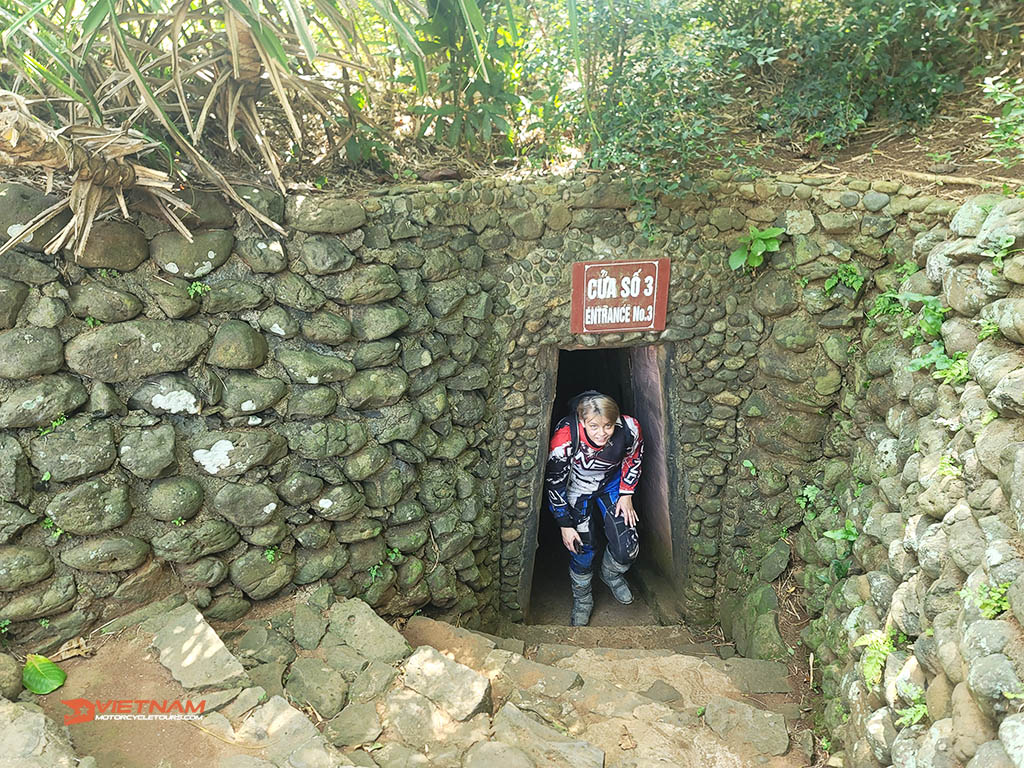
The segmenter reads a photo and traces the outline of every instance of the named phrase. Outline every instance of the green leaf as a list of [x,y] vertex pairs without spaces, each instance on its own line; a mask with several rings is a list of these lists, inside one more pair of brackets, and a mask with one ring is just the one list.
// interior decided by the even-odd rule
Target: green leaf
[[457,145],[462,134],[463,115],[461,114],[456,115],[450,127],[447,140],[448,146],[453,147]]
[[490,82],[488,78],[485,55],[481,43],[481,38],[485,39],[487,34],[482,14],[475,0],[456,0],[466,24],[466,28],[480,67],[480,75],[485,81]]
[[53,662],[41,655],[29,654],[26,659],[25,666],[22,673],[22,680],[24,687],[33,693],[42,695],[52,692],[63,685],[67,676],[65,672]]
[[510,0],[505,0],[504,4],[508,21],[510,31],[513,42],[518,43],[519,39],[518,25],[517,25],[513,8]]
[[[65,85],[58,86],[67,94],[76,100],[87,104],[90,112],[97,123],[102,123],[101,111],[91,87],[77,67],[72,65],[62,54],[67,48],[44,33],[36,33],[31,26],[24,26],[21,33],[37,47],[43,51],[73,79],[80,89],[80,93],[76,93]],[[25,53],[25,58],[31,58],[33,67],[50,82],[61,81],[39,61]],[[0,26],[4,26],[3,22],[12,25],[18,20],[0,5]]]
[[106,3],[100,2],[94,5],[86,17],[82,25],[82,37],[90,37],[106,20],[109,13],[109,9]]
[[296,0],[282,0],[295,31],[301,43],[309,61],[312,62],[316,56],[316,47],[309,33],[309,25],[302,4]]
[[771,227],[761,231],[760,234],[763,238],[775,238],[785,232],[785,229],[781,227]]
[[595,144],[600,143],[600,137],[590,104],[590,96],[587,79],[584,73],[583,61],[580,42],[580,27],[577,0],[568,0],[567,6],[570,28],[570,33],[577,78],[582,87],[583,99],[593,137],[596,139]]
[[761,256],[766,249],[766,245],[761,239],[755,239],[750,245],[749,249],[751,256]]
[[752,251],[749,255],[748,260],[748,264],[752,267],[757,267],[761,265],[764,260],[763,253],[763,249],[756,251]]
[[12,25],[0,35],[0,41],[5,46],[8,39],[23,26],[29,23],[49,2],[49,0],[42,0],[24,14]]
[[741,249],[737,249],[730,254],[729,261],[729,265],[731,269],[736,270],[741,269],[746,262],[747,255],[745,250]]
[[418,59],[422,68],[424,53],[420,46],[422,41],[418,39],[413,29],[398,13],[391,0],[368,0],[369,4],[384,18],[388,21],[397,34],[407,52],[412,55],[414,63]]

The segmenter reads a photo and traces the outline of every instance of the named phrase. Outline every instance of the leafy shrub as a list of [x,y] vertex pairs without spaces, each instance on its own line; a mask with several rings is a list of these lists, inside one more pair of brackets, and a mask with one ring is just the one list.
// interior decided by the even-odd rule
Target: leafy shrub
[[887,290],[876,297],[871,307],[867,310],[866,314],[870,321],[875,322],[877,317],[885,317],[905,315],[911,314],[910,310],[899,300],[897,292],[891,290]]
[[858,538],[859,534],[854,524],[851,520],[847,519],[843,528],[833,530],[825,531],[822,536],[838,541],[843,540],[852,542]]
[[958,71],[977,59],[978,53],[965,50],[960,38],[989,18],[976,9],[963,9],[953,0],[824,0],[813,4],[799,6],[795,32],[796,42],[788,58],[794,69],[772,105],[771,122],[779,135],[815,142],[823,146],[838,146],[873,116],[918,123],[930,117],[943,95],[962,87]]
[[514,50],[518,42],[517,26],[510,4],[502,15],[493,12],[498,4],[478,3],[474,0],[438,0],[430,4],[428,18],[416,28],[420,35],[419,47],[432,60],[439,64],[433,71],[437,79],[430,104],[413,107],[413,113],[424,117],[419,130],[422,137],[430,128],[452,148],[464,144],[473,149],[490,146],[494,139],[502,150],[509,151],[512,128],[509,119],[519,110],[520,102],[511,73],[514,69]]
[[820,494],[823,489],[813,484],[809,484],[804,486],[796,497],[796,502],[799,507],[806,510],[808,507],[812,506]]
[[936,370],[932,373],[932,377],[941,381],[946,384],[958,384],[966,382],[969,378],[969,372],[968,361],[964,352],[956,352],[951,360],[948,364],[940,368],[937,363]]
[[841,284],[849,288],[856,293],[863,285],[865,278],[856,264],[840,264],[837,268],[835,272],[826,279],[824,286],[825,293],[830,296],[837,285]]
[[907,370],[914,371],[929,367],[934,367],[932,377],[948,384],[958,384],[967,381],[969,377],[968,361],[964,352],[956,352],[951,358],[945,351],[944,343],[937,339],[932,341],[930,350],[922,356],[911,360],[907,366]]
[[[922,306],[919,315],[916,335],[923,339],[926,335],[934,337],[939,335],[945,314],[949,312],[949,308],[942,306],[940,297],[930,296],[909,292],[902,292],[896,296],[902,302],[920,302]],[[905,337],[916,334],[912,331],[904,334]]]
[[896,710],[899,717],[895,723],[898,727],[905,727],[915,725],[923,719],[928,716],[928,708],[925,699],[925,693],[923,689],[916,688],[913,693],[912,703],[908,707]]
[[962,598],[971,600],[978,608],[984,619],[993,619],[1009,609],[1009,600],[1006,594],[1012,582],[1004,582],[996,585],[990,585],[986,583],[980,584],[976,595],[966,588],[958,592]]
[[987,142],[995,151],[997,160],[1006,167],[1011,167],[1024,160],[1024,79],[1017,77],[1012,83],[999,76],[985,78],[983,89],[985,94],[1001,107],[1001,113],[994,118],[983,114],[979,118],[991,124],[992,128],[985,136]]
[[[883,630],[877,630],[867,633],[854,642],[853,647],[864,647],[865,651],[861,659],[861,670],[866,685],[871,688],[880,682],[886,659],[895,649],[899,638],[895,629],[891,628],[887,631]],[[905,635],[901,639],[906,640]]]
[[729,255],[729,267],[735,271],[745,266],[753,268],[760,266],[764,260],[764,254],[778,251],[780,246],[778,238],[785,230],[780,227],[770,227],[759,231],[756,226],[751,225],[749,234],[740,237],[739,241],[740,247],[736,249]]

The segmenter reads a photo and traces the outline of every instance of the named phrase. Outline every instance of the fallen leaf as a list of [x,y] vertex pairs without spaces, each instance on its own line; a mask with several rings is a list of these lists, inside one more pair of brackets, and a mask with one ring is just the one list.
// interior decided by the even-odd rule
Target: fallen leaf
[[87,645],[84,637],[80,636],[65,642],[51,658],[54,661],[62,661],[79,656],[84,657],[91,657],[95,651]]
[[620,749],[625,750],[632,750],[637,747],[637,743],[628,730],[626,726],[622,726],[622,734],[620,738],[619,745]]

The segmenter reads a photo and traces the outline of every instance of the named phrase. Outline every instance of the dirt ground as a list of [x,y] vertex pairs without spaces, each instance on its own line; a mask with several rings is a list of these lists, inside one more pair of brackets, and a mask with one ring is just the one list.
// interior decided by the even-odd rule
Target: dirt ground
[[[64,724],[64,716],[73,712],[62,700],[80,698],[105,701],[109,699],[202,700],[202,696],[185,692],[160,663],[156,654],[147,647],[150,636],[132,627],[116,635],[107,636],[96,634],[89,638],[89,644],[96,652],[91,658],[74,658],[59,664],[67,673],[66,684],[52,693],[38,698],[39,704],[59,724]],[[217,766],[222,756],[246,752],[204,731],[197,721],[123,720],[96,720],[68,726],[78,755],[91,755],[103,768],[194,768],[198,766]]]

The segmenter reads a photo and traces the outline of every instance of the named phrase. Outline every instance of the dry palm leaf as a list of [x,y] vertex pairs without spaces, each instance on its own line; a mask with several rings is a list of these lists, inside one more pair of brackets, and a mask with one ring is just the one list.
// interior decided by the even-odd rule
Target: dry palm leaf
[[94,649],[90,647],[84,637],[80,636],[66,642],[53,654],[49,657],[51,661],[58,662],[77,657],[91,657],[94,653]]
[[[15,99],[0,99],[6,108],[0,110],[0,154],[13,164],[67,172],[74,178],[70,195],[33,218],[23,231],[0,247],[0,255],[68,208],[72,211],[71,221],[43,247],[46,253],[55,253],[74,241],[76,261],[83,251],[95,217],[115,200],[124,212],[123,190],[133,188],[152,193],[165,202],[185,210],[189,207],[171,194],[172,185],[166,174],[125,160],[127,156],[149,149],[151,145],[137,137],[97,129],[77,128],[70,137],[61,134],[19,107]],[[185,231],[179,219],[175,227]]]

